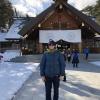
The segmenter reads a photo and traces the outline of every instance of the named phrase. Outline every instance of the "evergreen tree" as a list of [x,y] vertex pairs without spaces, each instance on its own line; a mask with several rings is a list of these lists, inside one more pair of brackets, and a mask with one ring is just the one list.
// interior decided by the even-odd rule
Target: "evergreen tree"
[[100,0],[98,0],[96,5],[94,9],[94,16],[96,16],[96,20],[97,18],[99,25],[100,23]]
[[96,4],[97,5],[89,6],[88,6],[81,11],[86,12],[89,14],[87,15],[95,16],[98,23],[100,24],[100,0],[98,0]]
[[13,11],[11,3],[10,4],[9,0],[0,0],[0,29],[5,28],[8,26],[9,28],[11,24],[12,23],[13,15]]

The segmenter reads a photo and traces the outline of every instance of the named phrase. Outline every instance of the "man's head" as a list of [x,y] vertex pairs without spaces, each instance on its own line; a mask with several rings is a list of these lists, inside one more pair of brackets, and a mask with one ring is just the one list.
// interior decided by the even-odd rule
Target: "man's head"
[[51,50],[55,49],[55,47],[56,43],[52,40],[50,40],[48,44],[49,49]]

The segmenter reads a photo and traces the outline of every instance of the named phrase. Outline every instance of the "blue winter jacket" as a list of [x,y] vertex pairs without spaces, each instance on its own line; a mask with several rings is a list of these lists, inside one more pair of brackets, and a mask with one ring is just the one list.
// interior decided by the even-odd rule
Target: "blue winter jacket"
[[89,49],[87,48],[86,47],[83,51],[84,54],[88,54],[89,53]]
[[78,52],[74,52],[73,54],[72,63],[79,63],[79,57],[77,56],[79,56]]
[[62,76],[65,74],[65,64],[64,57],[59,51],[56,51],[52,52],[48,52],[44,53],[40,64],[40,72],[41,76],[44,76],[53,77],[57,75]]

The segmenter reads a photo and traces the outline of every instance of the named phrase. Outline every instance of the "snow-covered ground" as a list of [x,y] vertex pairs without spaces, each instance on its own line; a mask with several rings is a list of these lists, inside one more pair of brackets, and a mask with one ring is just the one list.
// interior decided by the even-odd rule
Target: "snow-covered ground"
[[14,93],[16,93],[18,90],[27,79],[32,73],[32,72],[36,71],[36,69],[38,65],[38,63],[15,63],[7,62],[3,62],[1,63],[0,64],[0,100],[9,100],[13,97]]
[[94,62],[90,62],[90,63],[95,65],[100,66],[100,61],[96,61]]
[[10,100],[18,90],[22,85],[29,77],[32,73],[32,72],[36,71],[36,69],[39,64],[37,63],[19,63],[5,62],[3,61],[8,61],[12,58],[17,57],[15,56],[20,56],[20,51],[18,50],[7,50],[6,52],[2,53],[0,53],[1,56],[2,54],[3,58],[0,64],[0,100]]
[[[91,71],[92,72],[88,72],[77,70],[77,69],[75,70],[66,70],[67,81],[66,83],[62,83],[61,86],[60,90],[61,96],[62,99],[59,100],[100,100],[100,73],[96,73]],[[65,99],[66,98],[68,99]]]
[[[100,100],[100,67],[94,65],[86,62],[87,63],[82,63],[84,62],[80,63],[78,70],[77,68],[72,69],[72,64],[66,64],[66,75],[67,81],[65,82],[61,81],[60,87],[59,100]],[[45,86],[39,74],[39,71],[35,73],[30,78],[29,80],[18,93],[14,100],[45,100]],[[52,91],[52,95],[53,97],[53,93]]]
[[[61,81],[60,92],[60,100],[96,100],[100,100],[100,72],[99,74],[100,68],[100,61],[96,61],[94,62],[90,62],[90,64],[81,63],[79,69],[73,69],[72,66],[67,64],[66,67],[66,71],[67,81],[66,83],[62,82]],[[21,87],[23,84],[29,77],[32,73],[33,72],[35,72],[39,74],[37,71],[37,65],[38,67],[39,63],[21,63],[3,62],[7,60],[7,61],[15,57],[20,55],[19,51],[6,51],[5,53],[1,54],[4,57],[2,62],[0,64],[0,100],[10,100],[14,95]],[[37,92],[35,92],[29,91],[33,94],[32,95],[28,94],[26,98],[25,96],[26,99],[17,99],[20,100],[28,100],[29,97],[34,96],[34,98],[37,98],[36,100],[44,100],[44,97],[40,97],[44,95],[43,84],[39,75],[36,75],[37,79],[32,80],[32,85],[30,85],[33,90],[37,90]],[[27,90],[29,93],[28,89],[30,89],[28,86]],[[95,65],[97,65],[98,66],[94,66],[95,63]],[[39,95],[38,98],[37,97],[37,95]],[[91,63],[93,65],[92,67]]]

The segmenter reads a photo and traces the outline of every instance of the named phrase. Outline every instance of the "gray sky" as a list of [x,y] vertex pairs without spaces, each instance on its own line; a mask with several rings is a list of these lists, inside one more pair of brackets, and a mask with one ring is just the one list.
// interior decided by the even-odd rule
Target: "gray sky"
[[[13,4],[15,8],[16,6],[17,10],[22,12],[25,13],[29,14],[30,16],[34,16],[42,11],[51,5],[53,0],[10,0]],[[87,5],[91,5],[95,4],[97,0],[69,0],[68,2],[75,7],[80,10],[87,6]]]

